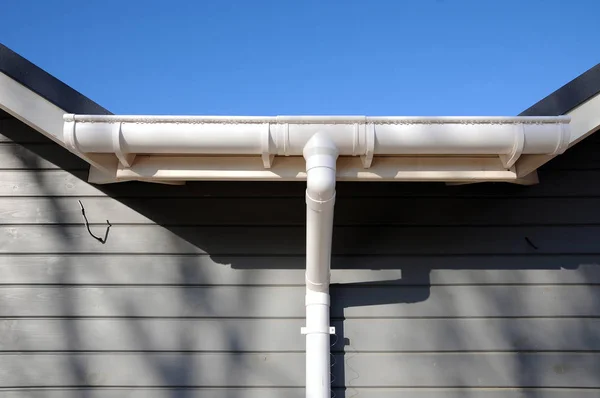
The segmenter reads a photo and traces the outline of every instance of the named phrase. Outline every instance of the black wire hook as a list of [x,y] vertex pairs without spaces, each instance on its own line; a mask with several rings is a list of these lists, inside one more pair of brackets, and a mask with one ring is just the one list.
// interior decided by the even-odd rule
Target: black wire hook
[[104,238],[99,237],[93,234],[93,233],[90,228],[88,219],[87,218],[85,213],[85,209],[80,199],[78,201],[80,205],[82,214],[85,221],[85,223],[87,230],[91,236],[102,244],[104,244],[107,242],[109,231],[112,225],[111,224],[108,219],[106,222],[108,226],[105,232],[105,234]]

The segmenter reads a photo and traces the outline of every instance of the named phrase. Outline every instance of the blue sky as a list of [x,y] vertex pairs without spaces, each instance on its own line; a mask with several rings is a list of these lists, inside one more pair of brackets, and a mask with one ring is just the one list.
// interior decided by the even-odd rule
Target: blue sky
[[600,13],[600,1],[568,0],[394,0],[348,1],[320,0],[155,1],[115,0],[59,1],[3,0],[1,6],[0,41],[116,114],[228,114],[253,115],[300,114],[433,115],[515,115],[600,61],[597,18]]

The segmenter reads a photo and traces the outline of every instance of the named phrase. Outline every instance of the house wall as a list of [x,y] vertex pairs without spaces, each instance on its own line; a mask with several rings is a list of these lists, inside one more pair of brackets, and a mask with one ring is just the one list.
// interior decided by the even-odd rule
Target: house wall
[[[6,114],[0,114],[0,396],[5,397],[164,398],[168,397],[241,398],[301,397],[304,393],[304,339],[299,332],[303,322],[304,187],[302,183],[203,182],[180,187],[135,183],[92,186],[86,182],[87,165]],[[600,395],[600,176],[600,139],[592,137],[543,168],[540,186],[524,187],[501,184],[482,184],[448,187],[442,184],[342,183],[338,185],[333,254],[332,318],[339,337],[332,339],[335,397],[490,398],[544,397],[588,398]],[[107,218],[112,225],[105,245],[87,234],[78,201],[82,202],[94,233],[103,237]]]

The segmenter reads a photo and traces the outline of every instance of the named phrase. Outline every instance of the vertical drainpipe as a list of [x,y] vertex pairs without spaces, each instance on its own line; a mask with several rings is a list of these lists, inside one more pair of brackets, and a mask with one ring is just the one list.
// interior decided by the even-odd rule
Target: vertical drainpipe
[[317,133],[308,141],[303,150],[303,155],[306,161],[307,179],[306,201],[307,205],[306,238],[306,327],[301,330],[306,336],[306,398],[331,398],[330,365],[330,334],[335,333],[334,329],[330,327],[330,297],[329,293],[331,250],[335,196],[337,148],[330,138],[325,133]]

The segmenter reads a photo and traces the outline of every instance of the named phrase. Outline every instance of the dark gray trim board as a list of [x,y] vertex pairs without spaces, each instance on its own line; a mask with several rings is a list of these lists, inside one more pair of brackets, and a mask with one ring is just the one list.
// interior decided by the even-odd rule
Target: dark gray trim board
[[519,114],[519,116],[555,116],[565,114],[596,95],[600,92],[600,64],[598,64],[571,81]]
[[110,112],[104,108],[56,78],[0,43],[0,72],[5,74],[65,111],[70,113],[83,114],[110,114]]

